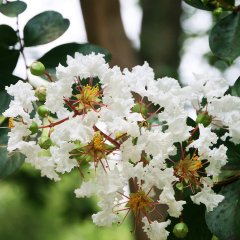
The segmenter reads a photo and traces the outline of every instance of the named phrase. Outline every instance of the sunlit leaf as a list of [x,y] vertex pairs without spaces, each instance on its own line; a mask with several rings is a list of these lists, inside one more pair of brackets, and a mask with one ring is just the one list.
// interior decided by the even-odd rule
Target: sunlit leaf
[[53,11],[46,11],[37,15],[28,21],[24,28],[24,36],[25,46],[27,47],[40,45],[48,43],[60,37],[68,28],[70,24],[69,20],[68,19],[64,19],[62,15],[60,13]]
[[20,1],[15,1],[13,2],[8,2],[0,5],[0,12],[5,15],[9,17],[15,17],[17,16],[26,10],[27,6],[28,5],[24,2]]

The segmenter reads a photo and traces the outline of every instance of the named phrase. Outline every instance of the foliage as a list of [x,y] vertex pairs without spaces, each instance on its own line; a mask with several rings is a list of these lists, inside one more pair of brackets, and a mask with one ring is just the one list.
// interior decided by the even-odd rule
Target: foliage
[[[0,95],[1,99],[0,106],[0,113],[4,112],[8,106],[11,98],[4,92],[5,87],[16,83],[20,78],[12,74],[18,62],[20,55],[25,58],[24,53],[25,48],[34,47],[52,42],[60,37],[66,32],[70,25],[69,20],[64,18],[60,13],[53,11],[46,11],[35,16],[27,22],[21,34],[18,24],[15,31],[12,27],[4,24],[0,25],[0,55],[5,57],[0,57]],[[220,240],[238,240],[240,237],[239,227],[240,212],[239,197],[240,197],[238,176],[236,180],[228,182],[223,180],[224,185],[219,187],[219,193],[226,197],[221,204],[211,212],[207,213],[204,218],[204,207],[191,204],[184,208],[184,212],[185,220],[189,228],[189,233],[185,239],[201,240],[210,239],[212,233],[217,236]],[[209,35],[209,42],[211,50],[215,56],[231,64],[234,60],[240,56],[240,6],[235,6],[235,0],[183,0],[188,4],[198,9],[212,12],[216,15],[224,14],[224,16],[219,18]],[[35,59],[44,63],[47,69],[51,74],[54,79],[55,69],[59,63],[66,66],[66,55],[74,56],[74,52],[79,52],[85,55],[94,52],[103,54],[108,63],[111,59],[111,55],[106,49],[87,43],[78,43],[72,42],[55,47],[43,55],[40,59]],[[23,156],[19,153],[9,156],[7,152],[6,148],[2,148],[0,154],[0,179],[6,178],[20,168],[23,162]],[[217,146],[224,144],[227,148],[228,163],[222,170],[240,170],[240,145],[232,143],[228,139],[225,141],[218,141]],[[27,5],[22,1],[8,2],[0,3],[0,13],[12,18],[16,18],[27,9]],[[76,210],[77,202],[71,202],[72,195],[68,195],[67,203],[68,201],[67,211],[62,214],[69,214],[69,218],[75,218]],[[238,78],[233,86],[230,87],[227,92],[233,96],[240,97],[240,78]],[[36,220],[33,214],[39,214],[39,212],[33,213],[24,208],[26,215],[33,222],[36,227],[43,229]],[[0,145],[7,145],[7,136],[8,130],[0,129]],[[0,116],[0,126],[7,127],[7,120],[2,116]],[[172,223],[168,230],[172,233],[173,226],[180,220],[172,220]],[[187,124],[196,128],[196,122],[192,120]],[[83,209],[77,209],[82,215],[87,214]],[[82,202],[86,208],[91,208],[86,203]],[[219,137],[224,135],[225,132],[222,133],[218,132]],[[169,239],[177,239],[171,234]],[[14,211],[10,212],[14,217]],[[190,194],[185,191],[186,196]],[[48,218],[47,223],[51,221]],[[196,239],[196,235],[200,237]],[[26,64],[26,71],[28,67]]]
[[[60,13],[53,11],[45,11],[31,18],[26,24],[23,29],[23,33],[20,33],[18,22],[15,30],[11,27],[5,24],[0,25],[0,84],[0,95],[2,100],[0,104],[0,115],[6,109],[10,101],[9,96],[3,91],[5,87],[15,83],[21,78],[12,74],[19,60],[20,56],[25,58],[24,51],[26,47],[34,47],[51,42],[62,36],[66,31],[70,24],[69,20],[64,18]],[[85,44],[73,43],[61,45],[51,50],[43,56],[42,55],[41,60],[53,74],[60,61],[63,65],[67,55],[72,55],[76,52],[79,52],[83,54],[94,52],[104,53],[108,62],[111,58],[110,53],[106,50],[97,46],[86,43]],[[23,157],[18,154],[14,156],[9,156],[4,148],[1,153],[0,168],[0,178],[7,177],[21,166],[23,162]],[[6,17],[16,18],[27,9],[27,4],[22,1],[16,1],[10,2],[0,2],[0,14],[4,14]],[[1,139],[6,138],[6,134],[0,134]],[[0,116],[0,124],[4,118]],[[23,34],[23,39],[20,38]],[[26,71],[28,67],[26,64]]]

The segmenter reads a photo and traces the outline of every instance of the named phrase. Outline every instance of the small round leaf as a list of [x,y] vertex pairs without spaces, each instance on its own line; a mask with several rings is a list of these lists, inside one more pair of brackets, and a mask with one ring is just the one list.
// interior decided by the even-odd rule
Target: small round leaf
[[15,1],[13,2],[8,2],[0,5],[0,12],[5,15],[9,17],[15,17],[17,16],[26,10],[27,6],[28,5],[24,2],[20,1]]
[[64,19],[62,15],[60,13],[53,11],[46,11],[44,12],[39,14],[34,17],[28,21],[24,28],[24,36],[25,46],[27,47],[40,45],[48,43],[60,37],[68,28],[70,24],[69,20],[68,19]]

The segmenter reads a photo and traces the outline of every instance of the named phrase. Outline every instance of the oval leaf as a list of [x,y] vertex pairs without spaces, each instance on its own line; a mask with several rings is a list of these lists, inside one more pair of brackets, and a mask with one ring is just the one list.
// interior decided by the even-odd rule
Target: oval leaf
[[60,64],[66,66],[66,63],[67,55],[74,56],[75,52],[78,52],[84,54],[84,55],[92,53],[92,52],[104,54],[105,55],[105,59],[108,63],[111,59],[111,55],[109,51],[103,48],[99,47],[95,45],[89,44],[68,43],[56,47],[51,50],[39,59],[40,63],[41,62],[48,68],[54,68],[58,66],[60,62]]
[[20,54],[19,50],[10,50],[6,48],[2,47],[0,47],[0,80],[3,73],[9,73],[11,74],[15,68],[18,61],[19,55]]
[[69,20],[68,19],[64,19],[60,13],[53,11],[47,11],[37,15],[28,21],[24,28],[24,36],[25,46],[28,46],[27,47],[40,45],[48,43],[56,39],[62,35],[68,28],[70,24]]
[[8,2],[4,4],[1,4],[0,7],[0,12],[5,15],[9,17],[15,17],[17,16],[26,10],[27,6],[28,5],[24,2],[20,1],[15,1],[13,2]]
[[230,87],[230,92],[232,96],[235,96],[240,97],[240,76],[236,81],[232,87]]
[[190,5],[196,8],[203,10],[211,11],[214,10],[214,7],[209,4],[205,4],[200,0],[185,0],[183,1]]
[[240,201],[239,203],[240,195],[240,181],[237,181],[226,186],[222,188],[222,189],[219,193],[226,197],[213,211],[206,213],[206,222],[208,226],[212,233],[222,240],[240,240]]
[[[17,83],[19,80],[23,80],[21,78],[8,73],[1,73],[0,71],[0,96],[1,102],[3,98],[1,96],[1,91],[6,89],[5,88],[5,87],[10,85],[13,84]],[[1,103],[0,105],[1,107]]]
[[0,37],[1,35],[0,42],[0,46],[5,47],[12,46],[16,44],[18,40],[17,34],[16,33],[10,26],[6,25],[0,25]]
[[0,91],[0,100],[1,98],[0,105],[0,115],[7,109],[8,109],[11,99],[10,95],[5,91]]
[[[20,153],[19,152],[8,154],[7,149],[5,148],[1,148],[0,155],[0,179],[2,179],[13,173],[18,169],[20,168],[24,161],[24,156]],[[3,137],[5,136],[1,136],[1,138]]]
[[233,13],[222,19],[215,25],[210,34],[209,41],[210,47],[213,53],[220,58],[225,59],[229,61],[232,61],[237,58],[240,54],[240,13]]

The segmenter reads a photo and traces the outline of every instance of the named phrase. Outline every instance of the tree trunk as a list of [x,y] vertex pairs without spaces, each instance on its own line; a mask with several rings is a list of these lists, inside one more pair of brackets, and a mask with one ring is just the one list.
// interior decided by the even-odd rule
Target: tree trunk
[[166,76],[177,77],[177,70],[179,63],[180,41],[181,27],[180,23],[181,9],[181,1],[171,0],[141,0],[141,4],[143,9],[143,17],[141,33],[141,48],[140,50],[141,58],[149,62],[149,63],[154,69],[157,77]]
[[137,55],[132,46],[124,31],[120,13],[120,6],[118,0],[80,0],[84,19],[89,43],[96,44],[109,50],[112,54],[112,59],[111,64],[120,66],[121,68],[128,67],[132,67],[138,64]]

